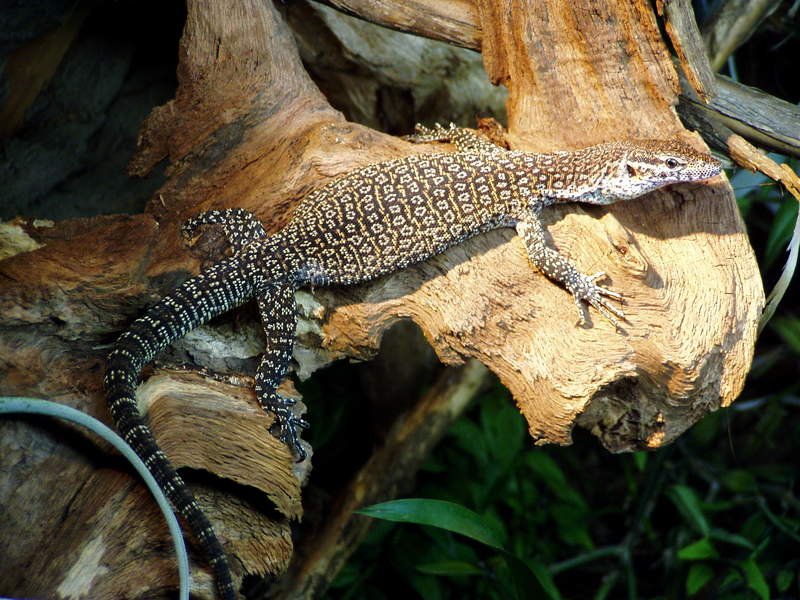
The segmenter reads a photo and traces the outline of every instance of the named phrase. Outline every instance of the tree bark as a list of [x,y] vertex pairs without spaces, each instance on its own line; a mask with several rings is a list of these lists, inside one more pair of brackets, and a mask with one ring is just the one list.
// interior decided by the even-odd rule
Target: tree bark
[[[492,370],[512,392],[535,443],[568,444],[575,424],[589,428],[610,451],[654,448],[672,441],[703,415],[736,399],[749,366],[763,297],[758,271],[727,181],[722,176],[707,184],[679,186],[610,208],[568,206],[547,212],[553,243],[585,272],[606,271],[614,289],[625,293],[627,320],[621,333],[590,311],[590,326],[579,327],[571,297],[529,266],[521,241],[508,229],[475,238],[426,262],[368,284],[345,289],[317,289],[303,297],[304,330],[295,358],[304,374],[338,357],[369,357],[376,352],[384,331],[401,318],[417,322],[441,361],[454,367],[474,358]],[[414,153],[441,151],[437,146],[417,146],[342,119],[308,78],[286,25],[271,3],[252,0],[189,0],[187,21],[181,42],[177,97],[147,117],[130,173],[141,174],[168,158],[170,177],[142,214],[62,222],[48,229],[24,220],[11,230],[18,239],[33,238],[41,247],[0,261],[0,349],[3,393],[54,398],[108,421],[101,384],[108,344],[146,307],[199,267],[178,234],[180,221],[204,210],[241,206],[257,214],[270,232],[284,226],[298,202],[312,190],[360,166]],[[512,148],[537,152],[575,148],[619,138],[680,138],[702,149],[702,139],[684,130],[675,113],[679,83],[649,3],[542,0],[481,0],[475,4],[484,63],[489,79],[508,88],[508,142]],[[176,585],[166,531],[142,489],[104,454],[87,458],[82,436],[68,437],[69,455],[57,450],[58,430],[41,433],[49,448],[4,440],[36,458],[36,482],[23,485],[25,498],[9,505],[12,515],[26,514],[43,527],[8,555],[2,583],[20,596],[48,596],[68,590],[77,596],[103,598],[166,593]],[[267,433],[270,420],[257,407],[249,386],[219,383],[201,375],[160,368],[148,374],[139,396],[159,442],[177,466],[198,470],[187,473],[233,561],[236,572],[282,575],[292,556],[291,522],[301,515],[300,488],[306,473],[297,469],[288,450]],[[328,582],[341,561],[328,554],[293,567],[293,573],[314,573]],[[18,454],[3,452],[3,464],[18,482],[26,476]],[[205,571],[197,571],[194,582],[197,597],[213,597],[213,586]],[[25,567],[35,553],[43,577],[27,578]],[[334,518],[338,527],[354,508],[346,497]],[[369,488],[380,484],[383,470],[366,466],[363,473],[373,473]],[[4,430],[19,434],[19,426],[2,422]],[[330,527],[319,534],[333,547]],[[358,477],[350,489],[367,487]],[[247,326],[227,323],[235,333]]]

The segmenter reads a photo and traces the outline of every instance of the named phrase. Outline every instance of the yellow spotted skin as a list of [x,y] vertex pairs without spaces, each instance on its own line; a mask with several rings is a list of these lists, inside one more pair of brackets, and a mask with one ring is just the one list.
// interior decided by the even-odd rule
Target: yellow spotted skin
[[159,448],[136,406],[135,393],[141,368],[169,343],[220,313],[256,298],[266,333],[267,345],[256,375],[256,395],[262,407],[275,415],[275,433],[305,459],[298,429],[309,426],[291,411],[295,400],[279,395],[275,390],[286,375],[293,352],[296,323],[295,290],[304,285],[346,285],[366,281],[425,260],[474,235],[500,227],[514,227],[523,240],[531,263],[570,292],[582,314],[586,302],[617,326],[624,314],[608,301],[622,296],[595,284],[604,274],[584,275],[547,243],[538,215],[543,208],[558,202],[610,203],[634,198],[671,183],[696,181],[713,177],[721,171],[718,161],[681,143],[670,141],[613,142],[570,152],[539,154],[505,151],[467,129],[437,126],[431,129],[418,126],[414,142],[450,141],[459,149],[456,153],[414,155],[365,167],[332,181],[304,199],[284,229],[268,237],[255,216],[241,208],[206,212],[184,223],[183,233],[189,237],[202,225],[221,225],[234,253],[183,284],[138,318],[118,339],[109,357],[105,381],[109,408],[119,431],[146,463],[209,557],[221,598],[232,600],[236,595],[227,558],[206,516],[202,513],[188,488]]
[[497,227],[522,210],[523,204],[515,190],[520,181],[514,175],[514,164],[506,158],[464,153],[413,156],[363,168],[311,195],[298,209],[292,221],[279,235],[292,250],[302,267],[313,271],[319,284],[353,284],[401,269],[436,254],[476,233]]

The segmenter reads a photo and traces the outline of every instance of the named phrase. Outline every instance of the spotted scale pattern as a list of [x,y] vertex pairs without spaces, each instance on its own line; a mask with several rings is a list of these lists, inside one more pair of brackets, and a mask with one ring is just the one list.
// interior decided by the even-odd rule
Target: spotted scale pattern
[[720,173],[719,162],[681,143],[656,141],[614,142],[573,151],[540,155],[502,150],[466,129],[453,127],[418,128],[413,142],[452,141],[458,153],[414,155],[365,167],[332,181],[303,200],[284,229],[269,237],[253,214],[241,209],[205,212],[184,224],[183,232],[190,236],[202,225],[220,225],[231,244],[233,254],[185,283],[139,317],[119,338],[109,358],[106,383],[110,411],[120,431],[147,464],[210,558],[221,598],[236,598],[227,559],[210,525],[185,484],[157,446],[135,403],[135,390],[141,368],[160,350],[189,330],[250,299],[257,300],[268,342],[256,376],[256,392],[261,407],[275,415],[275,433],[296,450],[299,460],[306,458],[297,431],[308,425],[291,412],[294,401],[275,391],[287,372],[293,352],[296,317],[294,291],[303,285],[354,284],[408,267],[477,234],[499,227],[515,227],[525,244],[529,260],[551,279],[562,284],[572,294],[581,316],[586,302],[617,326],[625,315],[607,299],[620,300],[621,295],[596,285],[603,273],[586,276],[547,243],[539,217],[540,211],[553,203],[574,201],[603,204],[634,198],[670,183],[702,180]]

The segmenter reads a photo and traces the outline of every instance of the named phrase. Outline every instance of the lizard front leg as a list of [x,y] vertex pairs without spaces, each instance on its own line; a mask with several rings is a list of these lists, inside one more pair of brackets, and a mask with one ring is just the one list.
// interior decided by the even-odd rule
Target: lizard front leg
[[459,152],[468,152],[482,154],[488,153],[492,154],[508,152],[506,149],[491,142],[478,134],[475,130],[459,127],[451,122],[448,128],[436,123],[433,128],[428,128],[419,124],[415,125],[416,134],[403,137],[404,139],[416,143],[421,143],[442,141],[452,143]]
[[621,328],[620,321],[625,319],[624,314],[620,309],[609,303],[608,297],[622,302],[622,295],[597,285],[596,281],[606,276],[603,271],[588,276],[583,274],[565,257],[552,248],[548,247],[545,238],[544,229],[539,218],[539,209],[533,209],[522,219],[517,222],[516,227],[517,232],[523,239],[530,261],[549,278],[564,285],[573,296],[582,323],[586,323],[583,301],[595,308],[617,328]]

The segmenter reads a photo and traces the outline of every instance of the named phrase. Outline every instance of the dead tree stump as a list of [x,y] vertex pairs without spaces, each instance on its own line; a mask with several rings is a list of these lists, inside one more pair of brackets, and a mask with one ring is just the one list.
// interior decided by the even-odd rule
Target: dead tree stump
[[[591,326],[579,327],[569,294],[532,269],[513,231],[497,231],[473,239],[426,262],[371,283],[350,288],[317,290],[304,298],[304,318],[313,334],[302,336],[297,358],[304,374],[338,357],[368,357],[376,351],[384,331],[399,319],[413,319],[445,365],[469,365],[439,382],[439,402],[459,402],[479,388],[484,364],[510,389],[536,443],[568,444],[576,423],[591,430],[610,451],[652,448],[671,442],[703,415],[736,399],[748,370],[763,297],[758,271],[727,181],[722,177],[703,185],[679,186],[610,208],[566,206],[547,215],[554,244],[586,272],[607,271],[613,289],[625,292],[628,321],[621,333],[591,313]],[[181,44],[177,96],[146,118],[130,173],[141,175],[166,158],[170,176],[142,214],[67,221],[45,228],[24,219],[9,230],[21,250],[0,263],[0,383],[3,394],[50,397],[108,421],[101,385],[108,345],[142,309],[198,268],[199,261],[179,237],[179,222],[204,210],[240,206],[257,214],[271,232],[284,225],[300,199],[336,176],[374,162],[442,148],[415,145],[347,121],[329,105],[305,72],[286,24],[270,2],[190,0]],[[342,2],[350,12],[385,9],[380,18],[402,28],[481,48],[488,78],[508,88],[508,144],[530,152],[571,149],[618,138],[679,138],[703,149],[703,140],[685,130],[675,114],[678,80],[650,4],[616,0],[603,3],[519,0],[459,0],[415,3],[415,20],[399,9],[404,2]],[[31,525],[24,540],[6,552],[0,587],[19,595],[109,598],[166,595],[177,585],[166,529],[144,490],[103,447],[64,425],[53,432],[29,420],[3,423],[2,464],[10,475],[4,490],[3,530]],[[148,370],[139,397],[160,443],[178,467],[190,467],[189,477],[232,559],[237,573],[283,576],[292,558],[291,522],[302,515],[300,492],[304,473],[297,472],[287,449],[268,434],[269,419],[257,409],[249,386],[217,383],[199,374],[160,368]],[[348,489],[353,495],[318,535],[317,551],[297,560],[281,586],[280,597],[318,596],[350,550],[336,541],[347,532],[354,497],[367,503],[397,488],[377,466],[389,456],[377,455]],[[427,426],[427,408],[407,418],[387,439],[387,445],[414,438],[425,451],[442,429]],[[201,565],[193,577],[197,597],[213,597],[211,578]]]

